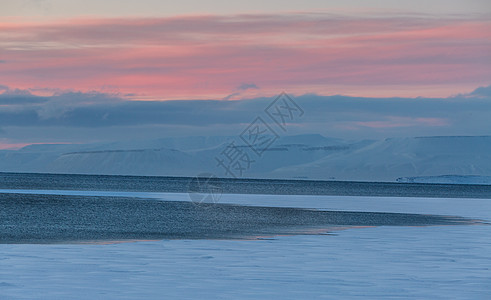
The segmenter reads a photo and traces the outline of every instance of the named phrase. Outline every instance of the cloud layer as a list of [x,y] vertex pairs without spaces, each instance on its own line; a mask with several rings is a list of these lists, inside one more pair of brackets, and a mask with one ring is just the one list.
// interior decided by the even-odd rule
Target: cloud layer
[[260,98],[230,101],[218,100],[131,101],[112,95],[96,93],[67,93],[46,97],[33,95],[20,91],[8,91],[0,95],[0,141],[12,144],[43,142],[60,142],[69,143],[148,138],[157,138],[170,136],[215,135],[238,135],[257,117],[261,117],[275,130],[282,134],[317,133],[346,139],[377,138],[401,136],[456,135],[489,135],[491,103],[491,99],[487,92],[491,87],[482,87],[471,93],[447,98],[366,98],[358,97],[305,95],[294,98],[299,107],[305,112],[303,116],[289,123],[285,133],[268,116],[265,111],[273,98]]
[[[437,18],[420,15],[407,15],[351,17],[327,14],[298,13],[281,15],[197,16],[160,18],[79,19],[49,23],[0,23],[0,83],[38,92],[71,89],[106,92],[111,90],[140,99],[219,99],[236,92],[235,98],[253,97],[261,95],[273,96],[280,90],[287,90],[292,93],[345,94],[371,96],[436,96],[450,95],[476,86],[489,84],[491,72],[491,20],[485,16],[472,18],[458,17]],[[241,89],[236,87],[261,87]]]

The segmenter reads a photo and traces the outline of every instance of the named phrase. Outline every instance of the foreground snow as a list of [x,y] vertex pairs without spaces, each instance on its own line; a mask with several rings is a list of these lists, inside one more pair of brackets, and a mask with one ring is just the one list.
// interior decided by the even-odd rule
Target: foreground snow
[[[358,297],[363,298],[398,297],[444,299],[452,298],[471,299],[485,299],[491,292],[491,227],[486,225],[470,226],[396,227],[359,228],[336,232],[332,235],[288,236],[256,241],[226,241],[192,240],[154,241],[101,245],[0,245],[0,299],[75,298],[133,299],[140,298],[281,299]],[[370,197],[223,195],[221,202],[255,205],[308,207],[335,210],[406,212],[456,215],[491,220],[491,200],[469,199],[384,198]],[[156,198],[186,200],[188,196],[184,194],[152,194]]]

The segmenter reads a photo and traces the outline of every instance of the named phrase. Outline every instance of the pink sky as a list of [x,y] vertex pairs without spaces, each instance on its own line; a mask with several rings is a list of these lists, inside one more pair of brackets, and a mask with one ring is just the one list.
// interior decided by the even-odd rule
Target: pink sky
[[[62,90],[97,91],[122,94],[136,100],[155,99],[220,99],[235,93],[237,98],[275,95],[282,90],[295,95],[313,93],[328,95],[337,94],[372,97],[400,96],[405,97],[425,96],[436,97],[466,92],[491,83],[491,20],[483,18],[437,18],[423,15],[372,17],[350,17],[325,14],[292,13],[279,15],[256,15],[222,16],[217,15],[150,18],[77,19],[43,22],[24,22],[16,20],[0,23],[0,85],[29,90],[35,94],[50,94]],[[252,89],[240,89],[246,85],[257,85]]]

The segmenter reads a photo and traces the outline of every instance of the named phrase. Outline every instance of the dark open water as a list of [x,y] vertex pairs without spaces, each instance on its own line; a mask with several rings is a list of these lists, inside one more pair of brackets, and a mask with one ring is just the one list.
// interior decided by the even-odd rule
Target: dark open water
[[[220,186],[224,193],[257,194],[317,195],[369,196],[431,197],[446,198],[491,198],[491,185],[464,185],[442,184],[394,183],[381,183],[338,181],[283,180],[253,179],[212,179],[211,182]],[[180,177],[132,176],[82,175],[40,174],[6,173],[0,173],[0,189],[75,190],[106,191],[170,192],[187,192],[189,184],[192,178]]]
[[[474,221],[458,217],[411,214],[359,212],[319,211],[293,208],[265,207],[253,207],[219,204],[195,204],[191,202],[164,201],[117,197],[105,197],[37,195],[0,193],[0,243],[41,243],[165,239],[234,239],[291,234],[309,233],[347,226],[413,226],[474,224]],[[473,185],[452,185],[343,182],[230,179],[212,181],[226,193],[263,194],[359,195],[416,197],[491,198],[491,186]],[[0,189],[112,191],[167,192],[187,192],[191,179],[187,178],[125,176],[61,175],[0,173]]]

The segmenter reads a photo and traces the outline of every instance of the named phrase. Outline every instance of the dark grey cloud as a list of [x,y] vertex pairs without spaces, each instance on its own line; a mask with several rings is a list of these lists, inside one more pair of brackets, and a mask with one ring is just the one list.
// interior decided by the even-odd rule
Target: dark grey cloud
[[231,98],[241,95],[239,94],[241,93],[238,92],[230,94],[222,99],[223,100],[228,100],[233,99]]
[[14,95],[4,94],[0,95],[0,103],[6,106],[0,111],[0,126],[54,126],[77,127],[95,127],[141,125],[175,125],[198,126],[218,124],[227,124],[237,122],[247,122],[247,117],[252,115],[258,110],[253,103],[258,102],[251,99],[249,104],[245,106],[241,103],[233,101],[207,100],[157,101],[129,101],[116,97],[102,94],[67,93],[50,97],[42,97],[31,95]]
[[30,91],[29,90],[21,89],[10,89],[9,87],[5,86],[3,86],[5,91],[1,94],[4,95],[22,96],[30,96],[32,95]]
[[252,83],[244,83],[240,85],[236,88],[239,90],[243,90],[242,91],[250,89],[259,89],[259,88],[256,84]]
[[475,90],[469,94],[470,96],[487,97],[491,97],[491,84],[490,86],[484,87],[480,87]]
[[35,96],[27,94],[26,95],[18,94],[0,94],[0,105],[17,105],[36,104],[40,104],[49,101],[49,98],[45,97]]
[[0,63],[6,63],[6,60],[0,60]]
[[[0,94],[0,127],[6,131],[1,135],[11,140],[26,142],[51,140],[77,142],[86,142],[96,138],[100,140],[116,138],[138,139],[144,136],[148,138],[181,135],[229,135],[238,134],[254,119],[259,116],[271,124],[272,128],[281,131],[264,111],[274,98],[263,98],[230,101],[216,100],[132,101],[115,96],[97,93],[68,93],[47,97],[42,97],[26,94],[4,94]],[[288,127],[288,134],[319,133],[328,136],[344,138],[379,138],[397,136],[456,135],[491,135],[490,127],[491,97],[486,95],[487,88],[481,88],[469,94],[446,98],[372,98],[337,96],[306,95],[295,97],[295,102],[306,112],[302,118],[293,120]]]
[[240,97],[242,92],[246,91],[250,89],[260,89],[256,84],[252,83],[244,83],[236,87],[236,92],[230,94],[222,99],[223,100],[230,100],[235,98],[236,97]]

